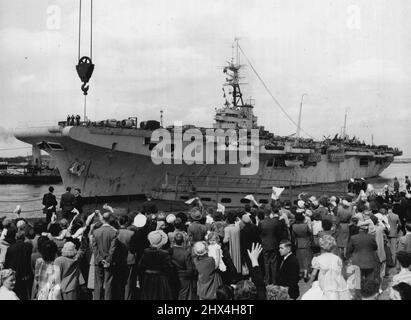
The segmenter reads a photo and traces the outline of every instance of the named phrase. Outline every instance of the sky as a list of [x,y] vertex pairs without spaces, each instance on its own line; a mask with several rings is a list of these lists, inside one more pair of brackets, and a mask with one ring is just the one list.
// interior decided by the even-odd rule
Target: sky
[[[319,139],[341,132],[347,110],[347,133],[369,143],[397,146],[404,151],[404,156],[411,157],[410,128],[411,72],[411,0],[253,0],[116,0],[97,0],[93,6],[93,62],[95,66],[87,99],[87,115],[92,121],[115,118],[120,120],[136,115],[139,120],[160,119],[160,110],[164,110],[164,125],[170,125],[175,121],[202,126],[212,126],[215,107],[221,107],[224,102],[221,89],[225,78],[221,67],[231,58],[233,41],[237,36],[244,52],[271,92],[291,117],[297,122],[301,97],[305,93],[302,115],[303,137],[309,135]],[[53,125],[66,119],[67,114],[83,114],[83,97],[75,67],[78,61],[78,27],[79,1],[67,0],[0,0],[0,157],[31,153],[29,146],[15,139],[12,134],[14,127]],[[296,132],[296,127],[280,110],[250,67],[245,65],[242,75],[244,97],[255,99],[255,112],[259,124],[277,135],[289,135]],[[83,0],[81,55],[89,55],[90,0]]]

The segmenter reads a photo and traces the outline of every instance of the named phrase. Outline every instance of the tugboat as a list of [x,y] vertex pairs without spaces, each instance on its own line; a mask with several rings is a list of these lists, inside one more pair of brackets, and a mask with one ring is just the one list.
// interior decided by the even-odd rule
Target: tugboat
[[32,159],[29,159],[28,163],[24,164],[11,164],[7,162],[0,162],[0,184],[25,184],[40,185],[61,183],[62,181],[58,169],[52,166],[49,161],[42,161],[40,150],[37,147],[33,146],[32,151]]

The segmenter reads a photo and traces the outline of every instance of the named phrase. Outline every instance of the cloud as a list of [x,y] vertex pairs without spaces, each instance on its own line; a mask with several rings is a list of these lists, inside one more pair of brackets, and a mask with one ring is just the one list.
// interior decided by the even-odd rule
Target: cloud
[[13,131],[11,129],[7,129],[2,127],[0,127],[0,141],[4,143],[9,143],[15,141],[14,134],[13,136]]

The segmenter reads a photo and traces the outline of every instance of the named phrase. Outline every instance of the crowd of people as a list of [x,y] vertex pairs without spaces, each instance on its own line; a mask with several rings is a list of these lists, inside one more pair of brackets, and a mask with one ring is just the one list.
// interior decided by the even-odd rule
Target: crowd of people
[[[302,192],[295,201],[272,199],[269,205],[245,204],[243,208],[226,210],[221,204],[217,209],[204,206],[198,197],[193,199],[187,212],[167,213],[158,210],[156,203],[149,197],[140,210],[126,214],[116,214],[110,206],[104,205],[102,210],[87,212],[82,207],[81,191],[77,188],[72,195],[70,187],[61,197],[60,210],[56,210],[58,203],[51,186],[43,200],[45,219],[32,223],[23,218],[5,218],[1,219],[0,256],[0,299],[17,300],[162,300],[166,299],[183,300],[325,300],[380,299],[385,289],[392,300],[409,300],[411,284],[411,195],[406,189],[377,193],[368,185],[365,191],[349,192],[342,198],[326,195],[317,198]],[[388,288],[384,287],[383,280],[390,272],[395,274]],[[308,291],[301,292],[301,285],[308,286]]]

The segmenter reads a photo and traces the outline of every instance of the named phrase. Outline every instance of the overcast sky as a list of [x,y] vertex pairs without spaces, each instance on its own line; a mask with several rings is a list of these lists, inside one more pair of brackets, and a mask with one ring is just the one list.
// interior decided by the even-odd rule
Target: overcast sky
[[[234,37],[241,37],[240,45],[273,94],[297,122],[301,95],[307,93],[303,105],[302,126],[304,131],[317,138],[339,133],[344,121],[344,113],[348,108],[347,133],[369,143],[373,134],[375,144],[386,144],[400,147],[406,156],[411,156],[411,145],[409,141],[411,118],[410,104],[411,98],[411,0],[370,0],[366,1],[324,0],[224,0],[94,0],[93,62],[96,66],[90,85],[88,100],[88,116],[93,120],[137,116],[139,120],[158,119],[163,108],[166,126],[176,120],[203,126],[212,126],[215,107],[223,104],[221,87],[225,76],[219,68],[231,57]],[[75,68],[78,48],[78,1],[66,0],[55,1],[35,0],[0,0],[0,108],[1,112],[0,139],[0,156],[25,155],[31,149],[3,150],[27,146],[7,134],[17,126],[52,124],[65,119],[68,113],[83,115],[83,98]],[[258,122],[276,134],[287,135],[294,133],[297,129],[281,112],[249,66],[243,73],[245,84],[242,88],[244,96],[256,99],[255,115],[259,118]],[[88,28],[83,27],[82,55],[89,55]],[[83,23],[89,23],[87,6],[90,0],[83,0]]]

